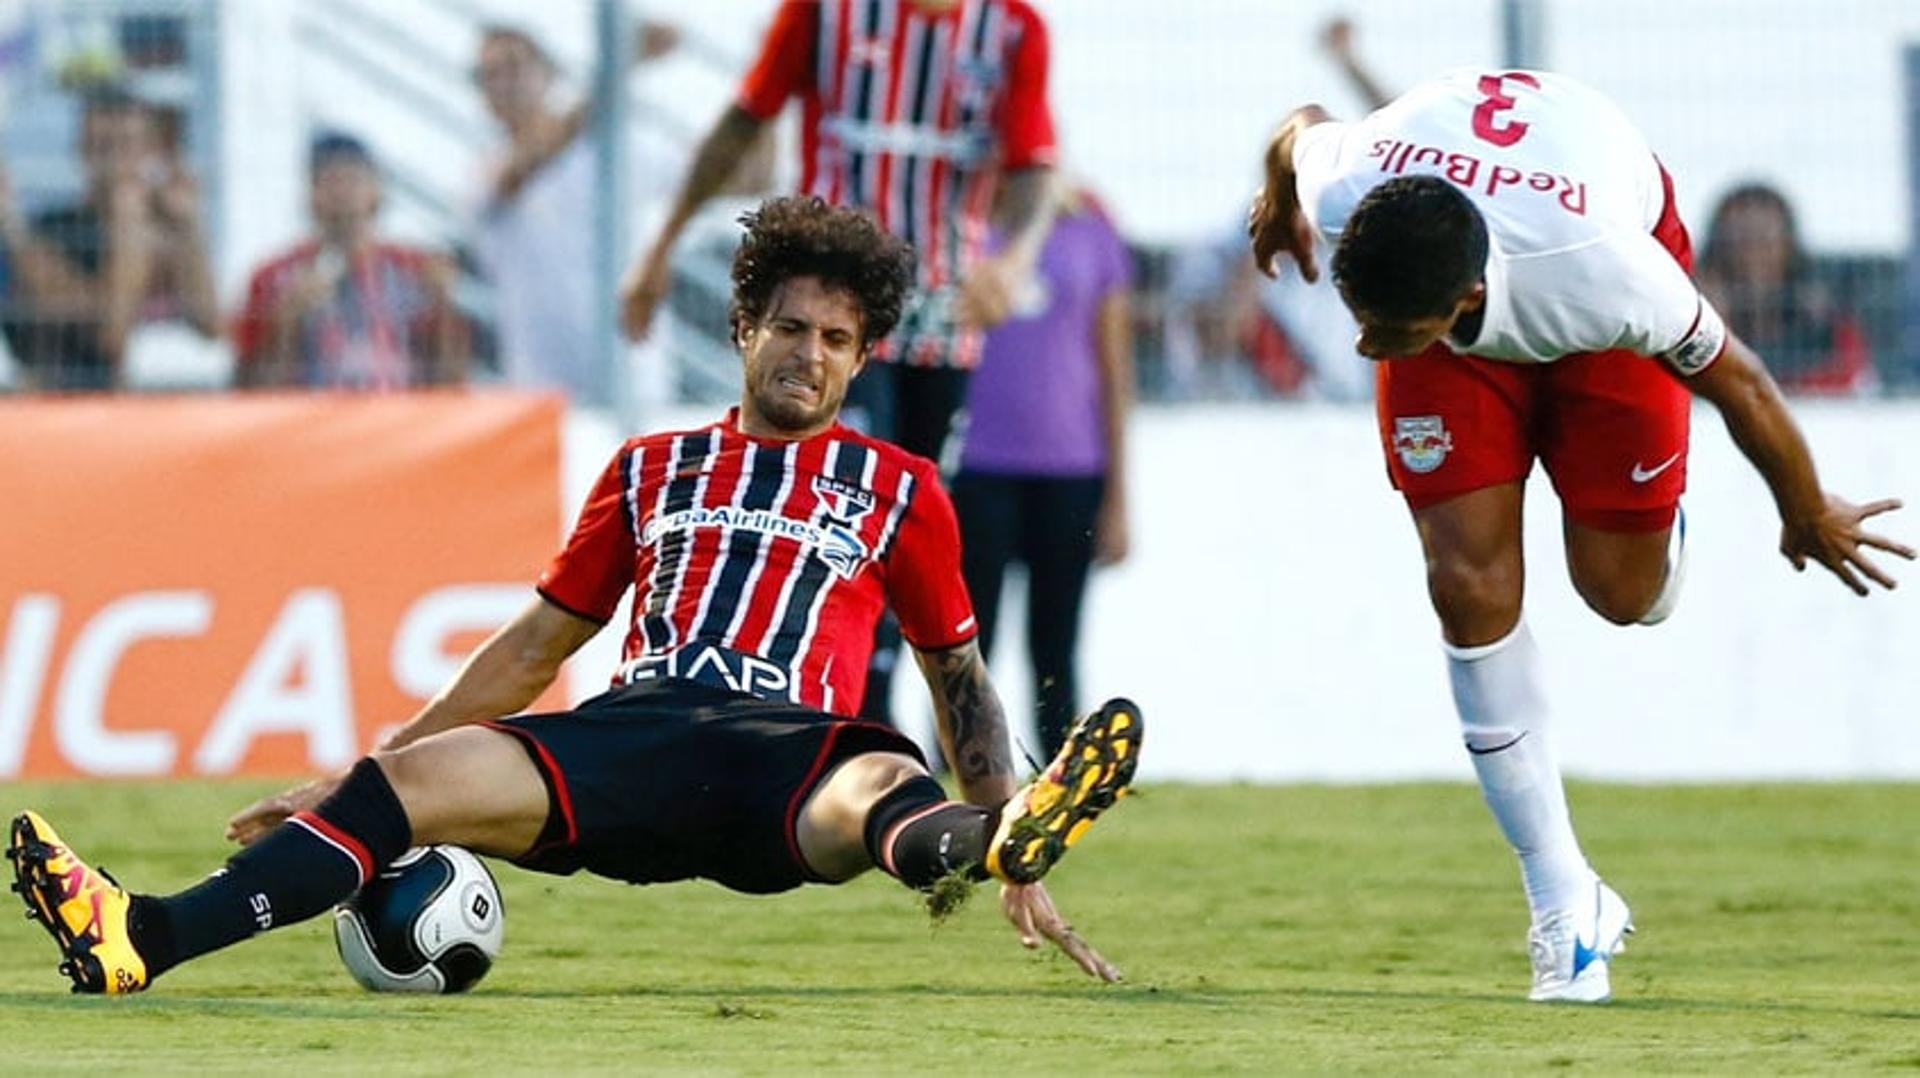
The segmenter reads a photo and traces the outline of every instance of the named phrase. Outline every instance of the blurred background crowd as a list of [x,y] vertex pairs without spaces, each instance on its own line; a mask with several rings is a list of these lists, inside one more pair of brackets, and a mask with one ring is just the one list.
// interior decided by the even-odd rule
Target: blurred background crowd
[[[796,187],[795,120],[770,126],[681,247],[666,315],[640,346],[622,340],[614,317],[618,281],[667,208],[702,134],[730,98],[775,8],[771,0],[675,5],[589,0],[515,4],[502,0],[0,0],[0,392],[308,387],[377,390],[479,382],[548,388],[632,419],[652,404],[729,399],[737,386],[723,319],[732,216],[754,196]],[[1675,168],[1705,290],[1793,393],[1851,397],[1913,393],[1920,384],[1920,289],[1912,259],[1920,16],[1899,0],[1641,5],[1619,17],[1676,52],[1647,47],[1636,67],[1576,3],[1539,0],[1205,5],[1039,0],[1051,28],[1054,106],[1076,198],[1093,198],[1124,240],[1137,389],[1143,400],[1368,400],[1372,374],[1351,349],[1352,326],[1330,288],[1255,275],[1240,235],[1238,191],[1252,188],[1266,124],[1307,98],[1350,117],[1433,72],[1460,62],[1560,67],[1617,96]],[[1182,116],[1211,116],[1205,137],[1160,126]]]

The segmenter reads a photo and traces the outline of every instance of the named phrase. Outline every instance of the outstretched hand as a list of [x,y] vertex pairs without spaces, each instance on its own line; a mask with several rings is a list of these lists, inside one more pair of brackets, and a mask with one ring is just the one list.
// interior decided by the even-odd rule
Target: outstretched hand
[[228,822],[225,834],[228,839],[242,845],[250,845],[296,813],[313,809],[340,784],[341,776],[332,776],[311,781],[278,794],[263,798],[233,815]]
[[1801,572],[1810,560],[1822,564],[1854,592],[1863,597],[1870,593],[1861,576],[1890,591],[1898,584],[1868,556],[1862,548],[1871,547],[1911,561],[1916,557],[1912,547],[1862,529],[1862,523],[1868,518],[1901,508],[1902,502],[1896,499],[1881,499],[1860,506],[1828,493],[1821,511],[1809,519],[1784,521],[1780,552]]
[[1279,271],[1274,259],[1281,253],[1289,255],[1298,267],[1304,279],[1310,283],[1319,280],[1319,273],[1313,251],[1313,233],[1289,187],[1287,192],[1276,194],[1271,183],[1256,190],[1248,213],[1247,230],[1256,267],[1268,277],[1277,278]]
[[1049,940],[1091,976],[1111,984],[1122,979],[1121,970],[1105,959],[1062,918],[1042,883],[1024,885],[1002,884],[1001,905],[1004,913],[1019,933],[1022,944],[1030,949],[1040,948],[1042,938]]

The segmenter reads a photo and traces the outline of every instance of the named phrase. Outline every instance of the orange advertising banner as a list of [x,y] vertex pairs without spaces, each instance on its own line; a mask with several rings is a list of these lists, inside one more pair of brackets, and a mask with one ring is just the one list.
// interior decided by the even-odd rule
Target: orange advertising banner
[[442,686],[470,648],[532,598],[531,583],[559,541],[560,402],[535,395],[438,392],[406,395],[270,395],[0,400],[0,777],[300,774],[347,764]]

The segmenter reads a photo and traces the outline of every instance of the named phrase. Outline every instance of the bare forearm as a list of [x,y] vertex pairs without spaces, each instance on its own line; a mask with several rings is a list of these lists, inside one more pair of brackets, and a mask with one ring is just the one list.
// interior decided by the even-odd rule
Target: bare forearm
[[1339,58],[1338,62],[1342,71],[1353,87],[1367,103],[1370,109],[1378,109],[1384,107],[1391,100],[1364,65],[1355,56],[1347,55]]
[[94,291],[87,278],[72,266],[65,258],[22,226],[6,226],[4,234],[13,267],[39,315],[48,318],[80,318],[98,315],[94,304]]
[[1330,114],[1318,104],[1308,104],[1296,109],[1286,117],[1271,139],[1263,162],[1269,196],[1281,200],[1278,204],[1289,208],[1297,204],[1294,169],[1292,159],[1294,146],[1300,133],[1307,128],[1331,119]]
[[555,680],[564,661],[601,628],[598,623],[573,615],[539,596],[471,654],[451,683],[380,747],[387,749],[397,748],[439,731],[514,714],[525,709]]
[[123,231],[111,238],[104,274],[104,297],[100,337],[101,348],[117,365],[123,357],[126,341],[139,316],[139,310],[151,277],[152,253],[144,236]]
[[1058,202],[1052,195],[1053,170],[1046,166],[1035,166],[1012,171],[1004,177],[1005,190],[1001,194],[1000,217],[1008,239],[1007,250],[1029,252],[1035,255],[1050,229],[1057,211]]
[[1783,518],[1805,517],[1818,511],[1824,500],[1811,452],[1775,383],[1755,354],[1742,342],[1730,336],[1726,353],[1705,371],[1693,377],[1690,384],[1696,393],[1712,401],[1721,413],[1732,439],[1766,482]]
[[484,643],[468,659],[454,680],[383,744],[383,748],[394,749],[446,729],[515,714],[527,707],[552,683],[558,672],[558,663],[548,664],[537,655],[525,655],[514,639],[511,625]]
[[452,292],[454,271],[450,263],[441,266],[434,275],[434,315],[432,341],[434,383],[443,385],[464,384],[467,378],[469,357],[471,352],[467,321],[453,300]]
[[932,692],[941,744],[967,801],[983,806],[998,806],[1012,796],[1014,788],[1010,741],[1004,710],[993,687],[977,645],[971,642],[936,653],[915,653]]
[[1117,290],[1104,300],[1100,309],[1098,340],[1102,378],[1101,394],[1108,460],[1108,499],[1124,501],[1127,469],[1127,428],[1134,401],[1135,376],[1130,302],[1124,290]]
[[663,232],[663,238],[670,241],[703,206],[725,188],[765,125],[761,120],[737,106],[730,106],[701,144],[683,183],[671,216]]

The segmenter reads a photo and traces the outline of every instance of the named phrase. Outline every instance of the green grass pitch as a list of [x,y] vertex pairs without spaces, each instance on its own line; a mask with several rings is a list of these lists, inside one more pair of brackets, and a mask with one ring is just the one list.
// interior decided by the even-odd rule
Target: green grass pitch
[[[985,889],[952,921],[933,928],[906,891],[878,876],[771,898],[736,896],[703,882],[637,889],[587,877],[549,878],[497,865],[507,907],[507,949],[485,982],[462,998],[374,996],[355,987],[338,963],[325,919],[286,929],[172,972],[142,998],[71,998],[44,933],[21,918],[0,929],[0,1036],[11,1072],[190,1070],[205,1073],[444,1073],[698,1071],[777,1073],[1538,1070],[1771,1073],[1920,1065],[1920,785],[1575,786],[1574,808],[1590,853],[1632,903],[1641,929],[1614,969],[1615,1003],[1594,1009],[1526,1004],[1525,918],[1514,864],[1471,786],[1281,787],[1148,786],[1102,822],[1049,882],[1074,924],[1128,972],[1127,984],[1102,988],[1056,956],[1024,953]],[[139,890],[188,885],[226,855],[218,830],[227,813],[266,788],[257,782],[169,784],[9,784],[2,810],[38,807],[84,855]]]

